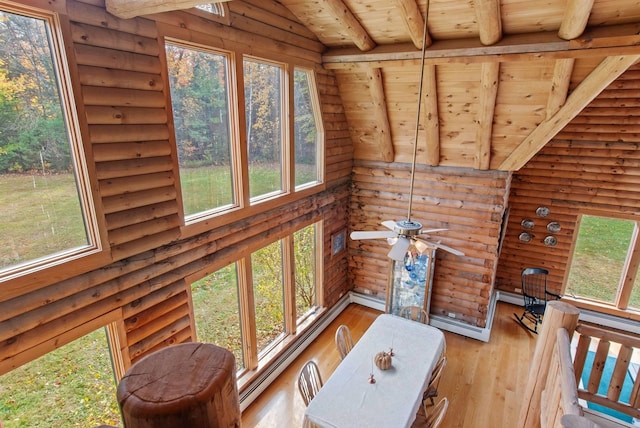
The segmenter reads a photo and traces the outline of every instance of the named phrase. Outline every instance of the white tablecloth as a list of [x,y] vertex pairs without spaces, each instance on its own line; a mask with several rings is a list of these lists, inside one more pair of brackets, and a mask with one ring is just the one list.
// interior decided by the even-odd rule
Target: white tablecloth
[[[430,375],[444,347],[444,336],[441,331],[433,327],[388,314],[383,314],[378,317],[327,381],[306,409],[306,418],[318,426],[339,428],[358,427],[410,427],[421,404],[423,393],[427,386]],[[382,350],[388,352],[392,345],[394,353],[392,367],[384,372],[374,365],[374,355]],[[372,369],[376,383],[370,384],[368,380]]]

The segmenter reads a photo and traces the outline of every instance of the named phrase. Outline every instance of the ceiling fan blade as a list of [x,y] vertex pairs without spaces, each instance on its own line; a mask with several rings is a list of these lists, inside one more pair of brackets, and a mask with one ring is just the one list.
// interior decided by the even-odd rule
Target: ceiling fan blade
[[[445,245],[441,244],[437,242],[434,242],[422,239],[414,238],[414,240],[417,244],[421,244],[425,246],[426,247],[435,247],[459,256],[464,256],[464,253],[460,251]],[[420,249],[421,248],[417,246],[418,250],[425,251]]]
[[410,241],[407,237],[400,236],[397,241],[392,247],[388,254],[391,259],[398,261],[403,261],[406,253],[410,245]]
[[396,225],[396,222],[391,220],[386,220],[388,221],[382,221],[384,222],[380,223],[389,229],[393,231]]
[[424,230],[420,233],[423,234],[435,233],[437,232],[449,230],[446,228],[437,228],[439,229],[434,229]]
[[368,239],[375,239],[390,238],[395,236],[395,233],[391,231],[353,231],[350,235],[351,239],[355,240]]
[[444,250],[455,255],[460,256],[464,256],[465,254],[461,251],[455,249],[442,244],[437,243],[433,243],[433,245],[440,249]]

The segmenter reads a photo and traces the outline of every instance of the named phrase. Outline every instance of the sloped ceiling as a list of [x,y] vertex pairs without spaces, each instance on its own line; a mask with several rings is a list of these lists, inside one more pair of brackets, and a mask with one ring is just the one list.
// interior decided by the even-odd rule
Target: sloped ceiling
[[[326,48],[322,58],[326,68],[335,69],[357,159],[391,162],[411,162],[416,141],[417,161],[423,164],[512,171],[520,168],[608,87],[608,113],[602,109],[584,126],[572,124],[572,132],[601,138],[608,117],[628,115],[627,124],[638,114],[630,108],[638,97],[634,78],[624,78],[624,85],[614,82],[640,59],[640,1],[633,0],[429,0],[263,0],[282,4],[309,29]],[[194,0],[106,0],[108,11],[126,16],[191,7],[198,2]],[[422,98],[418,109],[423,39],[425,56]],[[246,0],[250,7],[260,8],[262,0]],[[613,139],[636,138],[624,131]],[[419,119],[419,131],[416,139],[416,123]]]
[[[419,163],[482,169],[517,170],[585,108],[595,98],[640,58],[640,2],[628,0],[550,0],[542,2],[514,0],[330,0],[279,0],[328,47],[323,57],[325,67],[334,69],[337,75],[357,158],[390,162],[410,162],[415,138],[424,20],[427,16],[424,78],[417,151]],[[626,92],[625,98],[636,96],[635,92]],[[622,101],[611,109],[624,108]],[[581,132],[591,132],[586,126]]]

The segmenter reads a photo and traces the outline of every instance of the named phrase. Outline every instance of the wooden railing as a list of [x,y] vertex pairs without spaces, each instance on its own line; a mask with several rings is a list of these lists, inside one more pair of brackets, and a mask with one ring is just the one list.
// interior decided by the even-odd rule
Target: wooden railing
[[[575,379],[578,384],[582,377],[589,350],[594,339],[598,341],[586,385],[578,389],[578,397],[587,401],[607,407],[630,416],[640,419],[640,376],[636,376],[630,395],[629,403],[620,401],[623,385],[631,363],[631,358],[635,348],[640,353],[640,337],[616,332],[585,324],[579,324],[575,330],[580,334],[574,359]],[[615,359],[613,372],[608,383],[606,395],[598,393],[607,358]],[[617,353],[609,352],[612,347],[620,347]],[[609,364],[613,364],[610,360]]]
[[[583,409],[579,404],[578,398],[605,406],[636,418],[640,418],[640,381],[637,375],[631,392],[629,403],[621,402],[620,395],[634,349],[640,349],[640,338],[583,324],[578,325],[579,309],[560,301],[548,303],[544,320],[532,359],[522,404],[518,427],[536,428],[557,427],[593,427],[597,425],[583,416]],[[594,339],[598,340],[592,366],[588,380],[583,388],[578,388],[591,343]],[[606,395],[599,394],[598,391],[605,365],[608,357],[615,358],[613,373],[609,382]],[[580,334],[574,360],[571,354],[571,338],[576,331]],[[608,355],[612,344],[620,349],[618,354]]]
[[545,388],[542,393],[541,402],[541,417],[540,424],[541,428],[562,426],[562,416],[569,415],[583,416],[583,410],[579,404],[575,373],[571,357],[571,340],[566,329],[562,328],[557,330],[556,344],[553,351],[548,374],[546,381]]

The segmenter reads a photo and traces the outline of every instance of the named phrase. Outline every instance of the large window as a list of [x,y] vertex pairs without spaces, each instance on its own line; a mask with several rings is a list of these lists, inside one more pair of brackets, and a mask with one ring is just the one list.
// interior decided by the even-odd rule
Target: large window
[[104,328],[100,328],[76,340],[8,372],[0,377],[0,414],[4,428],[33,427],[94,427],[105,424],[111,426],[122,426],[119,408],[116,397],[116,382],[112,368],[110,353]]
[[285,189],[283,181],[284,175],[284,150],[285,136],[283,128],[283,68],[278,65],[251,59],[245,59],[244,64],[246,134],[249,171],[249,190],[251,199],[267,197],[280,193]]
[[98,235],[90,199],[82,149],[66,70],[59,31],[52,16],[45,13],[37,15],[31,10],[8,9],[4,6],[0,13],[0,186],[3,190],[0,195],[0,276],[5,277],[83,254],[98,249]]
[[175,44],[166,44],[166,50],[179,164],[184,213],[187,218],[218,211],[235,206],[237,201],[234,171],[234,153],[231,135],[231,119],[229,89],[229,57],[223,54]]
[[193,283],[191,292],[198,340],[216,344],[233,352],[238,370],[255,369],[260,361],[270,358],[270,351],[288,337],[295,334],[302,325],[309,320],[321,304],[318,298],[322,280],[316,269],[318,258],[322,257],[322,248],[317,237],[321,232],[319,223],[308,226],[253,252],[248,256]]
[[321,157],[319,152],[320,146],[320,120],[316,112],[317,108],[314,93],[313,74],[308,70],[294,69],[294,122],[295,170],[295,184],[297,188],[319,182],[321,172],[318,161]]
[[640,262],[640,243],[638,239],[638,221],[587,215],[582,215],[580,222],[568,279],[565,294],[614,306],[620,309],[635,308],[637,311],[640,307],[640,285],[636,285],[639,281],[638,266]]

